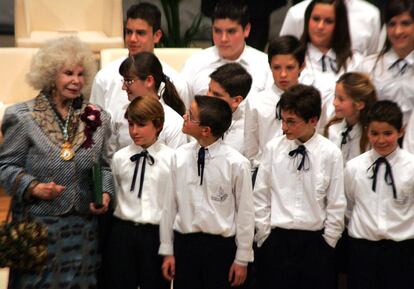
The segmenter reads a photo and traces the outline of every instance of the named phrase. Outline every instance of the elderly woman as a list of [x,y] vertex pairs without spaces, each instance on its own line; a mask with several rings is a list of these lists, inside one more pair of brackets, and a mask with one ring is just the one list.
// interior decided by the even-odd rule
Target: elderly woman
[[[100,261],[97,250],[97,215],[107,211],[113,189],[111,173],[105,161],[104,152],[105,143],[110,134],[110,117],[106,112],[88,103],[86,98],[89,87],[96,71],[95,61],[89,49],[75,37],[69,37],[51,41],[34,56],[31,69],[27,76],[29,83],[41,93],[32,100],[14,105],[6,110],[2,126],[4,141],[0,148],[0,184],[13,198],[13,217],[19,219],[26,213],[33,219],[46,225],[48,230],[47,263],[45,269],[40,272],[23,272],[11,269],[8,288],[96,288],[96,272]],[[94,205],[90,179],[90,172],[95,163],[101,164],[103,194],[101,206]]]

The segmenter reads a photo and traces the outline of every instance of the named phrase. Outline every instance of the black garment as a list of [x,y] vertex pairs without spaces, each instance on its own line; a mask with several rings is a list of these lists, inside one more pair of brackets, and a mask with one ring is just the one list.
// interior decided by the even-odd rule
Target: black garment
[[174,289],[228,289],[237,287],[230,287],[228,276],[230,269],[235,257],[236,250],[235,237],[224,238],[223,236],[200,233],[182,234],[175,232],[174,237],[174,248],[176,267],[176,273],[174,283]]
[[349,249],[350,257],[349,262],[348,289],[410,289],[414,288],[414,239],[398,242],[388,240],[374,241],[370,241],[362,239],[358,239],[349,237]]
[[164,279],[162,275],[161,268],[163,257],[158,255],[158,251],[160,243],[159,238],[159,226],[147,224],[137,224],[114,217],[112,226],[104,257],[105,263],[103,264],[104,278],[103,287],[109,289],[137,289],[139,285],[139,289],[169,289],[169,282]]
[[334,267],[334,249],[327,244],[322,235],[322,231],[314,231],[290,230],[277,228],[272,230],[268,238],[260,248],[256,251],[257,263],[257,288],[264,289],[336,289]]

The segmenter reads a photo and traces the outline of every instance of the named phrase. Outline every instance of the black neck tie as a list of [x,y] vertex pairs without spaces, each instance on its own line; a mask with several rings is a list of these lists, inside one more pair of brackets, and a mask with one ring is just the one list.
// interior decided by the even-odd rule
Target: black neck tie
[[130,158],[131,161],[136,163],[135,165],[133,177],[131,185],[130,191],[134,191],[135,187],[135,182],[136,182],[138,167],[139,161],[142,157],[143,160],[141,168],[140,185],[138,194],[138,198],[141,198],[142,191],[145,173],[146,160],[148,159],[148,163],[151,165],[155,164],[154,163],[154,158],[149,154],[147,150],[143,150],[142,152],[134,155]]
[[373,173],[374,174],[370,177],[373,179],[372,185],[372,189],[375,193],[376,190],[377,176],[379,168],[382,163],[384,163],[386,167],[384,178],[386,184],[392,186],[394,200],[395,199],[397,198],[397,194],[395,185],[393,177],[391,165],[389,163],[386,158],[383,157],[379,157],[368,169],[369,171],[372,167]]
[[341,147],[347,143],[347,139],[349,134],[353,127],[351,126],[347,126],[346,130],[341,133],[342,137],[341,143]]
[[327,71],[326,62],[326,55],[323,55],[321,61],[322,59],[322,71],[325,72]]
[[302,158],[297,168],[297,170],[301,170],[303,169],[305,170],[304,166],[305,164],[305,160],[307,156],[306,149],[304,145],[299,145],[297,148],[297,149],[290,151],[289,154],[290,157],[294,157],[296,158],[299,154],[302,155]]
[[[390,70],[397,66],[398,66],[400,75],[402,75],[406,72],[408,64],[406,60],[404,59],[399,59],[395,61],[388,69]],[[401,66],[400,63],[403,63]]]
[[202,147],[199,149],[197,162],[198,170],[198,176],[200,176],[200,185],[202,185],[203,181],[204,168],[205,164],[205,153],[206,149],[203,147]]

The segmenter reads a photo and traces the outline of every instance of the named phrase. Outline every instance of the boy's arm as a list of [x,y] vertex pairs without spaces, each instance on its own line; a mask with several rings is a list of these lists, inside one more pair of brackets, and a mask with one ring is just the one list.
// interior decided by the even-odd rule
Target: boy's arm
[[354,196],[354,189],[355,191],[353,180],[355,179],[353,178],[351,170],[349,166],[345,167],[344,175],[345,193],[347,204],[347,208],[345,214],[345,220],[346,224],[348,224],[351,217],[353,208],[355,203]]
[[255,240],[259,248],[262,245],[270,233],[271,229],[271,174],[270,172],[272,155],[271,157],[271,152],[266,146],[266,148],[262,156],[253,194],[255,211],[255,223],[256,231]]
[[344,229],[344,219],[346,207],[346,200],[344,192],[343,158],[340,151],[336,151],[338,152],[335,156],[333,154],[329,160],[331,163],[330,182],[327,188],[326,196],[327,200],[326,211],[326,216],[324,232],[323,236],[325,240],[331,247],[335,247]]
[[173,231],[173,227],[176,216],[178,210],[175,196],[176,192],[176,160],[174,156],[171,167],[171,185],[166,187],[166,194],[161,218],[160,223],[160,240],[159,255],[174,255],[173,248],[173,238],[174,240]]
[[254,211],[250,166],[247,160],[239,165],[239,171],[234,174],[235,177],[233,185],[235,194],[236,208],[236,239],[237,249],[235,259],[235,263],[246,266],[248,262],[253,262],[253,248],[252,250],[254,233]]
[[[250,99],[246,99],[245,121],[244,136],[245,144],[244,149],[245,155],[251,163],[252,167],[254,168],[258,166],[257,160],[255,158],[259,152],[258,129],[258,119],[256,110],[252,109],[252,105]],[[256,95],[252,95],[249,97],[256,97]]]

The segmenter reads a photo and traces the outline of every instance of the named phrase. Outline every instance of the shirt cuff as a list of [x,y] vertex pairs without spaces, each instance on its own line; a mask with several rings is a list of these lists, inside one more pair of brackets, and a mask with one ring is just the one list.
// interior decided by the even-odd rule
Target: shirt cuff
[[159,249],[158,254],[160,255],[164,255],[164,256],[168,255],[172,255],[174,254],[173,245],[174,244],[166,244],[161,243]]
[[254,258],[253,250],[252,248],[248,249],[239,249],[238,247],[236,254],[235,261],[236,259],[239,265],[241,261],[242,262],[248,263],[249,262],[253,262]]
[[323,237],[324,239],[330,247],[335,248],[336,245],[338,241],[338,239],[330,237],[325,234],[323,234]]

